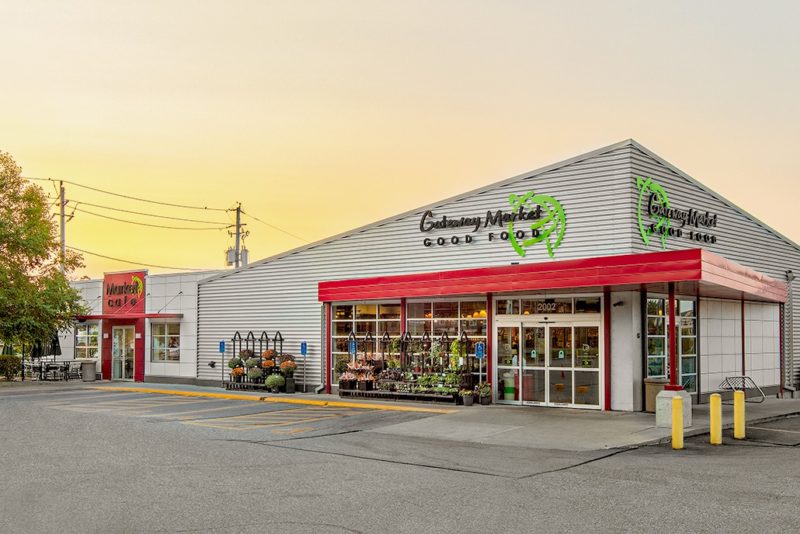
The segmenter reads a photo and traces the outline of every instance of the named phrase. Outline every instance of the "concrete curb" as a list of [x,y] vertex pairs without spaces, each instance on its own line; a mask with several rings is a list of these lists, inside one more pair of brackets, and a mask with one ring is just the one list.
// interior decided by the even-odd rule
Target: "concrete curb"
[[134,387],[95,386],[90,389],[114,392],[143,393],[219,399],[258,402],[265,402],[330,407],[350,408],[422,413],[443,414],[455,413],[457,410],[452,409],[389,405],[340,401],[331,401],[308,399],[262,396],[222,393],[186,391],[178,390]]

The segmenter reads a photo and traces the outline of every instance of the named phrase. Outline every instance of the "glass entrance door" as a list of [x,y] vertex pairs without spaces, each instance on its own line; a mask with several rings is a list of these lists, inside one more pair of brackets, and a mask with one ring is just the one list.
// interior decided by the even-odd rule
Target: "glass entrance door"
[[600,354],[599,325],[565,324],[532,324],[523,322],[516,324],[502,324],[497,327],[497,403],[548,405],[555,406],[599,407],[600,397]]
[[133,326],[123,326],[121,327],[113,327],[112,332],[112,380],[133,380],[134,359],[135,351],[135,331]]

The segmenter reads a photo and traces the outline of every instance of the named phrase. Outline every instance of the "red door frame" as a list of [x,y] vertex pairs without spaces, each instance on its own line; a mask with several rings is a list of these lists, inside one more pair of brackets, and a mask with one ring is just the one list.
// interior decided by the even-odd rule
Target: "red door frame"
[[118,326],[134,326],[134,382],[143,382],[145,371],[145,347],[144,343],[145,339],[145,318],[138,318],[136,319],[106,319],[102,321],[102,344],[101,355],[102,359],[101,370],[102,380],[112,380],[112,359],[113,327]]
[[604,353],[603,358],[604,371],[603,369],[604,391],[604,397],[603,408],[606,412],[611,410],[611,344],[611,299],[609,287],[604,287],[603,294],[603,349]]

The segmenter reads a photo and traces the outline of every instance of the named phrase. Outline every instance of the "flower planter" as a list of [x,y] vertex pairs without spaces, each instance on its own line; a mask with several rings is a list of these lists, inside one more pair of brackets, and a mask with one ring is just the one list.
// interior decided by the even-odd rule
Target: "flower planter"
[[485,397],[480,397],[480,404],[483,405],[490,405],[491,403],[491,397],[487,396]]
[[285,391],[287,394],[291,393],[295,393],[296,390],[295,381],[293,377],[286,377],[285,387]]
[[461,397],[463,401],[463,405],[466,406],[472,406],[474,402],[474,396],[470,395],[469,396],[465,396]]
[[373,388],[373,382],[369,380],[365,380],[361,381],[358,381],[358,390],[361,391],[371,391]]
[[340,380],[339,383],[339,389],[342,390],[350,390],[355,389],[355,381],[349,380]]

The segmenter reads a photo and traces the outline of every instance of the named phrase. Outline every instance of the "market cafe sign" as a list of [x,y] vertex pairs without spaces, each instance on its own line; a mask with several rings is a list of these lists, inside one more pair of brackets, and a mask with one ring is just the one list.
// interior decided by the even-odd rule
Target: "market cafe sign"
[[103,290],[103,314],[116,314],[122,316],[128,314],[145,312],[144,284],[145,272],[138,271],[136,272],[114,273],[104,275]]
[[424,212],[419,225],[420,232],[425,234],[443,230],[467,230],[467,235],[454,235],[450,237],[424,237],[423,242],[425,247],[466,244],[475,242],[479,236],[474,235],[483,229],[492,228],[500,228],[500,232],[489,232],[487,238],[490,242],[495,241],[508,242],[520,257],[525,257],[527,248],[543,243],[550,257],[554,257],[555,250],[561,245],[566,229],[566,218],[564,210],[559,201],[548,195],[536,194],[531,191],[522,195],[510,194],[509,199],[510,210],[488,210],[485,216],[479,215],[464,217],[449,217],[445,215],[438,216],[431,210]]
[[671,204],[665,189],[652,178],[636,176],[636,183],[639,194],[637,208],[637,220],[640,233],[645,245],[649,245],[654,238],[660,240],[662,248],[666,249],[667,239],[671,237],[702,243],[716,243],[716,236],[707,231],[717,227],[718,216],[707,211],[703,212],[694,208],[684,209],[677,208]]

